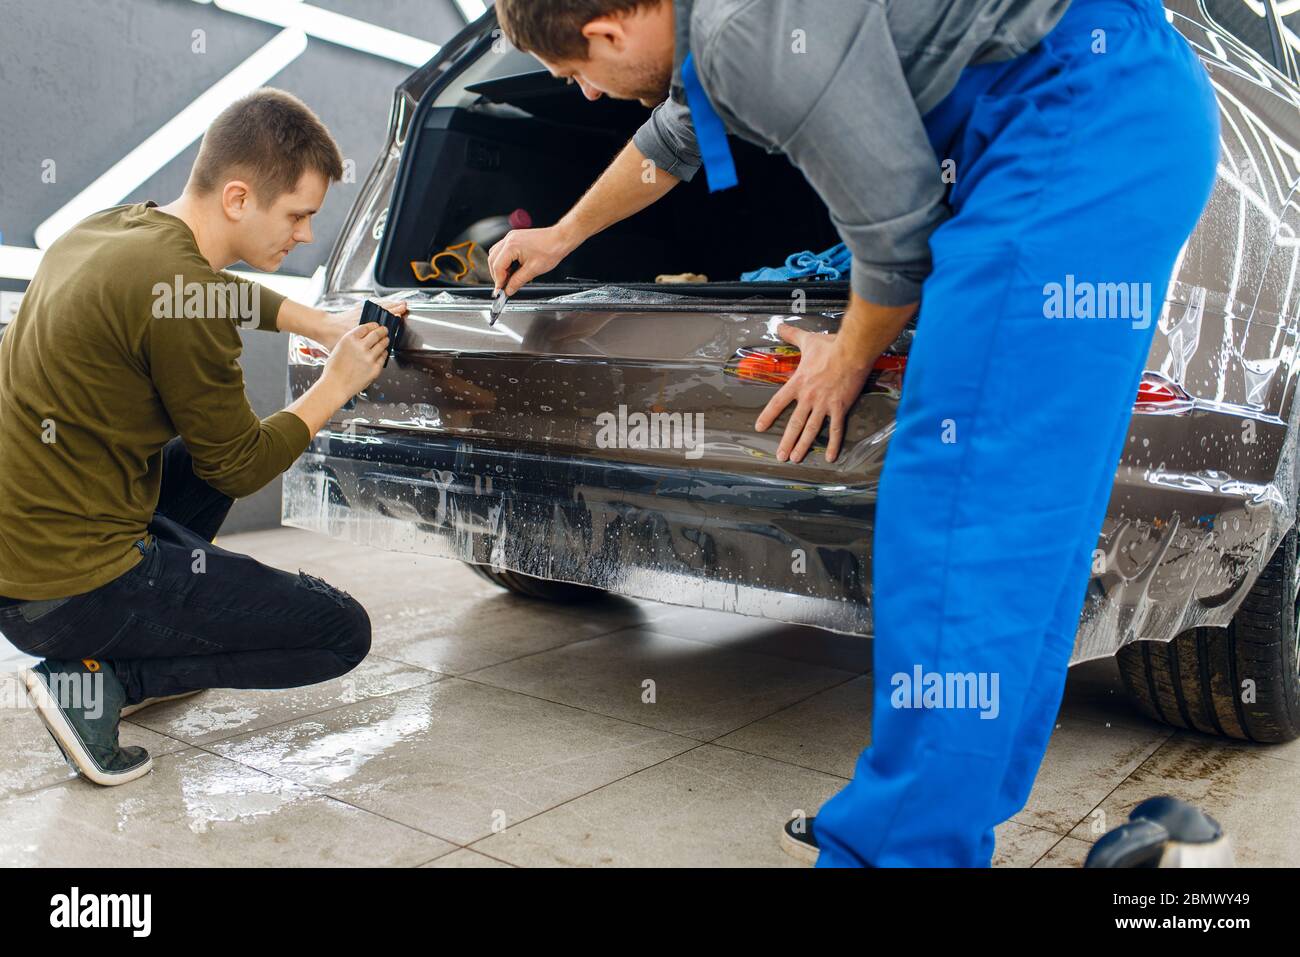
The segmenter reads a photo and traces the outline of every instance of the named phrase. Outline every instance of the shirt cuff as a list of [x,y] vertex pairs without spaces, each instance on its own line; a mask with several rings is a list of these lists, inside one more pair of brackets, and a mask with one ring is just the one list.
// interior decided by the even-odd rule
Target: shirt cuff
[[700,164],[689,163],[673,152],[654,127],[652,121],[648,121],[637,130],[632,139],[633,143],[644,156],[652,161],[657,168],[683,181],[689,182],[699,170]]
[[922,282],[895,271],[884,270],[866,263],[854,256],[851,268],[851,289],[858,297],[875,304],[885,306],[905,306],[918,302],[921,298]]

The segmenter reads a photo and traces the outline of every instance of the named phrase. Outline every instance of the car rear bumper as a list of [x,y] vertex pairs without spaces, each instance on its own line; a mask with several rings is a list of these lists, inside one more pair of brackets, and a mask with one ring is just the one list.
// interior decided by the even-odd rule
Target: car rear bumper
[[874,506],[858,489],[834,497],[813,486],[801,488],[750,478],[637,467],[621,463],[561,458],[452,441],[384,437],[380,441],[323,434],[285,476],[283,523],[365,545],[492,565],[543,578],[579,583],[638,598],[741,613],[857,634],[869,634],[869,545]]
[[[322,432],[285,476],[283,523],[363,545],[491,565],[546,579],[575,582],[642,599],[737,613],[864,636],[872,634],[870,593],[875,490],[864,486],[793,485],[785,481],[676,469],[659,469],[465,441],[378,431]],[[1215,474],[1186,475],[1122,465],[1097,547],[1072,662],[1109,656],[1134,639],[1169,640],[1190,627],[1226,625],[1294,515],[1274,483],[1254,484]]]

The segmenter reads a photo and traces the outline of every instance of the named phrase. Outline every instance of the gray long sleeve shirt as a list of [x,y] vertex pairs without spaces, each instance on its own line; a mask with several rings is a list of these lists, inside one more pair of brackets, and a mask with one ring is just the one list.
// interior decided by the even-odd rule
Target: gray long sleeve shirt
[[671,93],[632,138],[636,147],[660,169],[687,181],[702,165],[681,80],[681,65],[689,49],[701,83],[728,131],[773,152],[783,152],[818,191],[852,256],[851,286],[860,297],[882,305],[905,305],[919,300],[921,284],[930,271],[929,235],[949,216],[943,179],[921,117],[950,93],[966,65],[1011,59],[1035,46],[1064,15],[1070,0],[675,0],[676,51]]

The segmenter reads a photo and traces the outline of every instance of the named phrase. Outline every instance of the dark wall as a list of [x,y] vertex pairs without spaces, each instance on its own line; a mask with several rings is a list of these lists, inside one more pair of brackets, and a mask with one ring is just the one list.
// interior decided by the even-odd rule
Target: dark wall
[[[33,248],[35,227],[278,33],[281,28],[190,0],[0,0],[0,235],[6,244]],[[307,277],[325,260],[344,219],[383,143],[393,90],[414,68],[309,37],[308,49],[268,83],[300,96],[320,115],[355,168],[355,181],[335,184],[314,223],[315,243],[295,250],[282,265],[281,273]],[[451,38],[465,23],[453,0],[311,0],[313,5],[439,44]],[[285,405],[286,337],[245,331],[244,370],[251,402],[261,416]],[[197,141],[119,202],[151,199],[164,204],[181,193],[197,150]],[[236,504],[224,531],[279,524],[279,482]],[[194,52],[194,30],[204,30],[205,52]],[[0,279],[0,290],[22,291],[25,283]],[[42,182],[46,160],[54,160],[54,183]]]

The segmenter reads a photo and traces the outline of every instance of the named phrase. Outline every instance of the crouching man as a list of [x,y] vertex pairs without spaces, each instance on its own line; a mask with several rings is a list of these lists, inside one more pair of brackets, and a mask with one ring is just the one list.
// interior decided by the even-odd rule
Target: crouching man
[[[388,335],[377,323],[358,326],[359,309],[331,316],[221,271],[238,261],[273,272],[296,245],[312,241],[311,221],[343,167],[336,142],[313,112],[287,92],[263,88],[224,110],[205,135],[182,197],[162,207],[151,201],[110,208],[87,217],[49,248],[0,346],[0,597],[0,630],[18,649],[43,660],[23,676],[34,705],[64,754],[87,779],[110,786],[147,774],[153,761],[141,747],[119,747],[119,718],[145,705],[209,688],[277,689],[322,682],[353,669],[368,653],[372,626],[356,599],[310,575],[287,573],[211,544],[234,500],[263,488],[300,456],[337,409],[379,376]],[[332,351],[317,383],[286,408],[260,420],[248,404],[240,364],[240,328],[301,333]]]

